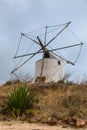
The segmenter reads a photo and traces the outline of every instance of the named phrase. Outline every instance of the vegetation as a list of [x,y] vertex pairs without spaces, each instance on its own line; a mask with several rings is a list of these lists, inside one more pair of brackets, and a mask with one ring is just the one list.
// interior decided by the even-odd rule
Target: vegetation
[[34,94],[33,93],[28,91],[27,87],[24,85],[19,85],[18,88],[16,88],[8,94],[8,95],[7,99],[5,103],[7,104],[5,104],[6,106],[6,110],[11,113],[17,116],[19,116],[23,114],[27,109],[31,109],[33,107],[34,101],[35,97],[34,99]]
[[75,118],[79,119],[80,118],[87,121],[87,85],[70,84],[62,83],[60,83],[56,84],[44,85],[41,87],[40,85],[40,87],[38,86],[36,90],[34,89],[36,88],[32,88],[37,92],[38,90],[38,94],[39,93],[37,98],[38,102],[36,105],[36,109],[37,115],[38,115],[40,119],[41,117],[42,122],[46,122],[47,121],[49,117],[54,117],[58,119],[64,119],[62,120],[69,118]]
[[[85,84],[75,84],[70,82],[64,83],[56,83],[40,84],[28,83],[27,81],[26,85],[18,83],[13,84],[9,85],[5,85],[0,87],[0,116],[2,113],[2,115],[6,117],[6,113],[8,113],[7,118],[8,120],[8,116],[10,112],[10,117],[14,116],[19,117],[23,120],[27,120],[30,122],[38,122],[47,123],[49,120],[50,118],[50,122],[53,119],[60,120],[68,122],[71,120],[71,121],[76,121],[77,119],[81,119],[87,122],[87,83]],[[3,115],[2,110],[4,110],[4,115]],[[73,124],[73,123],[74,122],[70,123]],[[9,96],[8,94],[9,92]],[[35,97],[34,95],[35,93]],[[4,108],[5,106],[5,110]]]

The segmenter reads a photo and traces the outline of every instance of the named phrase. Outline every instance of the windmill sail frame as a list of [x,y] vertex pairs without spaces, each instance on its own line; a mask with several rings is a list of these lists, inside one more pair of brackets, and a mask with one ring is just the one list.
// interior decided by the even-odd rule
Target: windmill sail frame
[[[64,46],[59,48],[49,49],[47,48],[49,44],[55,40],[71,23],[71,21],[65,24],[62,24],[65,26],[58,32],[57,33],[57,34],[47,42],[47,35],[48,31],[47,30],[49,26],[46,26],[45,28],[44,43],[38,35],[36,40],[35,40],[27,35],[28,34],[21,33],[21,38],[23,37],[25,37],[32,41],[36,44],[37,44],[41,47],[38,51],[26,54],[21,55],[17,55],[17,52],[20,45],[20,43],[19,44],[18,48],[17,49],[16,53],[14,57],[14,59],[23,57],[27,57],[29,58],[26,60],[20,65],[14,68],[11,73],[15,73],[15,71],[16,71],[20,68],[25,64],[31,60],[32,58],[38,54],[42,53],[43,55],[42,60],[41,71],[40,76],[41,78],[43,74],[44,62],[44,58],[49,58],[53,56],[54,58],[63,60],[64,61],[69,64],[74,65],[75,65],[75,63],[67,59],[60,55],[55,53],[56,50],[61,50],[70,48],[78,46],[81,46],[81,48],[84,43],[80,41],[80,43],[74,44],[68,46]],[[21,42],[21,40],[20,38],[20,42]],[[28,57],[29,55],[31,57]]]

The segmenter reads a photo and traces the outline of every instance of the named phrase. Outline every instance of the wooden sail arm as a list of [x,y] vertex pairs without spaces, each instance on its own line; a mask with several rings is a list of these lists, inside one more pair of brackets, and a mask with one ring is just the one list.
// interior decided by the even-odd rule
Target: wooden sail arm
[[65,58],[53,52],[50,52],[50,55],[51,53],[54,57],[55,55],[55,58],[59,58],[63,60],[67,63],[73,65],[75,65],[72,61],[68,60]]
[[72,21],[68,22],[64,28],[59,32],[56,34],[56,36],[51,39],[45,46],[46,47],[55,39],[68,27],[71,22]]
[[[76,44],[68,46],[63,47],[50,50],[49,51],[46,47],[45,50],[46,51],[53,52],[53,51],[65,49],[77,46],[85,44],[83,43],[79,43],[77,44]],[[43,51],[41,50],[38,52],[27,54],[16,56],[13,58],[18,58],[31,55],[39,53],[43,53]]]
[[77,43],[79,44],[74,44],[69,46],[65,46],[63,47],[50,50],[48,51],[50,52],[54,51],[59,50],[70,48],[77,46],[83,45],[85,43]]
[[20,34],[23,36],[24,36],[30,40],[34,42],[39,45],[40,45],[37,41],[31,38],[25,34],[23,33]]
[[43,51],[45,52],[45,48],[42,42],[38,36],[37,37],[37,38],[39,42],[39,44],[40,44]]
[[43,53],[43,51],[39,51],[39,52],[32,53],[20,55],[19,56],[15,56],[14,59],[17,58],[19,58],[27,56],[35,55],[39,53]]

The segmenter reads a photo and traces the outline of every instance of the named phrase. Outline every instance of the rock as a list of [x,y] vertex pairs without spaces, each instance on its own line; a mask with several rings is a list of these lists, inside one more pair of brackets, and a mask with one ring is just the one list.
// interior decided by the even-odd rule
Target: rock
[[50,125],[57,125],[57,119],[52,117],[49,117],[47,123]]
[[78,128],[86,126],[85,120],[84,122],[82,119],[71,118],[69,118],[65,120],[65,123],[72,126],[78,127]]
[[62,120],[61,119],[56,122],[60,125],[63,125],[64,124]]
[[65,124],[64,123],[63,128],[67,128],[67,125]]
[[72,118],[69,118],[65,120],[65,123],[69,125],[75,126],[76,122],[76,119]]
[[76,126],[77,119],[75,118],[69,118],[65,120],[65,123],[68,125],[72,126]]
[[37,117],[33,117],[29,119],[29,122],[33,123],[37,123],[40,122],[41,119]]
[[84,123],[86,122],[81,119],[77,119],[76,126],[80,128],[80,127],[84,127],[86,123]]

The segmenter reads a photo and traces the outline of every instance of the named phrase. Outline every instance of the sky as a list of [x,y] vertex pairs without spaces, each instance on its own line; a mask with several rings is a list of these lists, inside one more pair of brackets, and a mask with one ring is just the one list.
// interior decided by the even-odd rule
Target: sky
[[[26,33],[39,28],[43,27],[47,25],[56,25],[61,23],[65,23],[69,21],[72,21],[70,28],[79,38],[83,43],[85,43],[82,49],[81,54],[75,66],[76,67],[68,66],[69,70],[66,67],[66,71],[73,73],[72,80],[74,80],[78,81],[80,78],[85,76],[86,78],[87,70],[87,23],[87,0],[0,0],[0,84],[4,82],[5,82],[11,78],[11,74],[10,73],[16,64],[16,62],[13,58],[19,42],[21,32]],[[33,67],[34,68],[33,64],[35,64],[35,59],[33,59],[32,63],[28,64],[26,67],[27,72],[28,72],[28,70],[31,75],[34,73]],[[24,71],[22,68],[22,72],[20,69],[20,73],[24,73],[25,72],[25,68]],[[30,69],[31,70],[33,71],[31,73]]]

